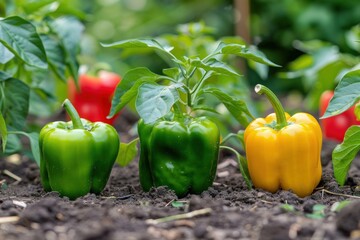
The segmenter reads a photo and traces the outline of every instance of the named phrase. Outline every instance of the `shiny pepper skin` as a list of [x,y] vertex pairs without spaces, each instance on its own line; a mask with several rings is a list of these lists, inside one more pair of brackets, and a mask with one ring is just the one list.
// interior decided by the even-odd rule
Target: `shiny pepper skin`
[[272,125],[276,119],[274,112],[265,118],[259,118],[250,123],[246,129],[244,135],[249,172],[254,186],[273,193],[280,189],[291,190],[300,197],[304,197],[310,195],[318,184],[321,178],[322,173],[322,169],[320,157],[322,144],[322,136],[321,129],[316,119],[308,113],[297,113],[291,117],[285,112],[286,120],[288,124],[280,129],[274,129]]
[[177,197],[183,197],[189,193],[199,194],[209,188],[212,184],[215,177],[219,151],[220,132],[216,124],[203,117],[199,118],[189,119],[185,121],[158,121],[152,124],[147,124],[141,119],[138,124],[138,128],[141,150],[139,165],[140,182],[144,191],[149,191],[151,187],[166,186],[175,191]]
[[72,121],[68,122],[58,121],[49,123],[42,128],[39,137],[39,144],[41,157],[40,162],[40,174],[43,187],[45,191],[55,191],[59,192],[61,196],[65,196],[72,200],[89,193],[99,194],[103,190],[106,185],[119,150],[119,136],[116,130],[111,125],[100,122],[93,123],[84,119],[80,119],[78,114],[74,117],[74,107],[71,114]]

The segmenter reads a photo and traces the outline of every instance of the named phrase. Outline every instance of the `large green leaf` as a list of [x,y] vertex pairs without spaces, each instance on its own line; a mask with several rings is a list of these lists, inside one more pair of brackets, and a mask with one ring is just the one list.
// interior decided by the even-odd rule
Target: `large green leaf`
[[136,100],[136,108],[140,116],[144,121],[146,123],[151,123],[155,121],[169,113],[172,107],[179,99],[179,95],[177,89],[179,86],[175,84],[168,86],[164,86],[146,83],[144,83],[139,87],[139,91],[138,96]]
[[110,112],[109,117],[113,117],[117,113],[128,103],[137,96],[138,92],[138,87],[145,82],[154,82],[159,79],[160,76],[152,72],[149,69],[141,67],[143,68],[136,68],[129,71],[125,74],[120,83],[117,87],[115,91],[114,95],[112,99],[112,104]]
[[59,5],[59,1],[57,0],[38,0],[34,1],[27,1],[21,6],[27,14],[34,14],[34,13],[38,15],[44,16],[57,10]]
[[30,141],[30,145],[33,157],[39,167],[40,165],[40,156],[39,139],[39,133],[35,132],[29,133],[21,131],[12,131],[14,132],[9,132],[9,134],[15,134],[22,135],[26,136],[29,140]]
[[157,40],[153,39],[130,39],[126,40],[123,40],[108,44],[100,43],[104,47],[109,47],[126,49],[137,48],[141,48],[148,49],[157,50],[161,53],[165,54],[173,58],[173,55],[169,52],[174,48],[172,47],[166,46],[162,46]]
[[82,34],[84,29],[84,25],[80,21],[73,17],[62,17],[54,20],[50,25],[53,31],[60,37],[60,41],[65,51],[66,62],[71,74],[77,84],[78,81],[78,74],[79,64],[77,60],[77,55],[80,50],[80,45]]
[[0,93],[0,101],[2,104],[2,113],[6,122],[8,127],[12,127],[17,130],[23,128],[25,124],[26,118],[28,114],[29,104],[29,98],[30,90],[28,86],[23,82],[17,79],[11,78],[1,82],[2,86],[2,90]]
[[215,54],[231,54],[235,55],[264,64],[275,67],[281,67],[268,59],[266,57],[263,53],[259,51],[254,47],[253,46],[249,47],[239,44],[228,44],[221,42],[220,43],[214,53]]
[[207,71],[213,71],[217,73],[218,74],[223,74],[227,75],[240,76],[238,73],[229,66],[226,64],[214,58],[211,58],[205,62],[199,59],[190,60],[191,65],[195,66],[196,67],[201,68]]
[[22,149],[22,144],[19,138],[19,137],[14,134],[9,134],[8,132],[8,137],[6,146],[5,151],[4,150],[5,155],[10,155],[21,151]]
[[5,45],[0,44],[0,64],[5,64],[10,61],[10,60],[14,58],[14,54],[4,46]]
[[67,80],[65,75],[66,67],[65,55],[64,48],[63,48],[55,37],[50,35],[43,35],[45,34],[39,36],[41,37],[47,56],[49,65],[53,71],[61,80],[65,81]]
[[11,78],[11,75],[6,72],[0,70],[0,81],[4,81]]
[[348,172],[352,162],[355,157],[360,149],[360,126],[352,126],[346,131],[343,143],[337,145],[332,154],[332,160],[334,172],[335,179],[340,185],[344,185],[346,178]]
[[207,88],[202,90],[202,93],[206,93],[211,94],[220,100],[235,118],[243,127],[247,127],[251,120],[255,119],[254,118],[248,108],[245,102],[241,100],[234,98],[227,94],[216,88]]
[[329,104],[322,118],[326,118],[332,116],[340,114],[348,109],[360,100],[360,69],[358,69],[347,73],[341,80],[335,89],[333,98],[331,99]]
[[[13,16],[0,20],[0,42],[10,51],[16,56],[21,59],[27,64],[38,68],[47,69],[47,62],[45,50],[41,40],[39,36],[36,31],[36,29],[31,23],[24,19],[17,16]],[[1,59],[4,60],[2,55]]]

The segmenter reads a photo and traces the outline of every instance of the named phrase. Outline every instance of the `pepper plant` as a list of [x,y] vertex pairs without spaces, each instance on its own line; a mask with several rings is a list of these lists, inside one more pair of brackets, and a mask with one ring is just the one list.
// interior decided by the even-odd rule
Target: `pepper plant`
[[10,154],[21,151],[22,147],[18,135],[24,135],[29,137],[32,150],[35,160],[39,165],[38,140],[38,134],[36,129],[33,133],[27,123],[27,118],[30,112],[36,116],[48,116],[55,112],[56,106],[56,90],[57,82],[61,81],[65,82],[70,74],[76,81],[79,64],[76,59],[79,48],[79,43],[83,26],[77,18],[63,15],[76,13],[69,3],[52,0],[26,1],[2,1],[1,7],[0,32],[0,125],[3,154]]
[[[334,94],[324,114],[321,118],[325,119],[329,117],[336,116],[346,111],[355,105],[354,113],[356,116],[357,120],[360,120],[360,106],[358,103],[360,100],[360,69],[355,69],[344,75],[335,89]],[[337,145],[332,154],[332,160],[335,179],[340,185],[344,185],[346,181],[348,172],[353,161],[360,149],[360,125],[353,125],[347,129],[343,142]]]
[[[140,117],[138,124],[138,130],[141,149],[139,164],[140,183],[145,191],[149,190],[151,187],[165,185],[174,190],[180,198],[188,193],[200,193],[212,185],[215,176],[220,144],[220,131],[216,124],[206,116],[206,112],[216,113],[214,106],[206,104],[208,96],[213,96],[221,102],[240,124],[245,127],[254,119],[245,102],[228,94],[220,88],[222,82],[215,82],[221,80],[220,76],[231,76],[239,78],[240,74],[220,59],[223,55],[233,55],[243,57],[262,64],[278,66],[269,60],[260,52],[239,43],[218,41],[212,46],[210,53],[204,56],[197,54],[189,56],[180,55],[176,56],[173,52],[174,47],[159,39],[151,38],[144,39],[131,39],[102,45],[108,47],[127,49],[143,49],[155,51],[172,66],[163,70],[162,74],[152,72],[149,68],[142,67],[129,70],[118,85],[113,98],[111,111],[109,117],[113,116],[134,99],[136,110]],[[239,159],[240,167],[245,179],[250,180],[246,174],[246,162]],[[134,147],[137,139],[127,145]],[[128,162],[131,158],[118,155]],[[122,146],[122,151],[126,151],[126,146]],[[249,180],[247,186],[251,186]]]

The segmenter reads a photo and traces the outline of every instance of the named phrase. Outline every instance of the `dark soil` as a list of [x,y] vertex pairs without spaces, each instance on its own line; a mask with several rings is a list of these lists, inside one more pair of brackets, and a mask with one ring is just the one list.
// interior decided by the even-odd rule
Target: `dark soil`
[[[311,196],[304,198],[299,198],[291,192],[282,191],[272,194],[258,189],[248,190],[239,172],[237,164],[231,156],[221,156],[219,163],[217,177],[213,186],[198,196],[193,194],[179,200],[172,191],[163,186],[146,193],[141,190],[138,179],[137,159],[124,169],[115,164],[106,189],[98,196],[90,194],[73,201],[59,197],[56,192],[44,193],[39,180],[39,170],[36,164],[24,156],[16,156],[20,159],[0,159],[0,164],[2,187],[0,194],[0,239],[10,240],[15,239],[66,239],[74,240],[111,239],[258,239],[360,239],[360,162],[357,158],[352,165],[346,185],[340,188],[332,176],[331,152],[336,143],[325,141],[323,148],[323,177],[321,183]],[[161,222],[151,221],[185,213],[194,214],[189,216],[181,216],[176,220]],[[352,201],[346,207],[338,211],[335,206],[345,200]],[[2,170],[7,170],[20,177],[20,182],[9,176]]]

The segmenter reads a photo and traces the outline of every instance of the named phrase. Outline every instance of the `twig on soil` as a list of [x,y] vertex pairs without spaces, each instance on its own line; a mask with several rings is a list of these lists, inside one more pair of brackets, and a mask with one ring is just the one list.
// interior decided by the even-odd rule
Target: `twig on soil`
[[16,179],[16,183],[20,182],[22,179],[22,178],[5,169],[4,171],[3,169],[3,174],[4,174],[14,179],[15,181]]
[[155,225],[161,223],[169,222],[170,221],[186,219],[196,217],[196,216],[208,214],[212,212],[212,209],[210,208],[205,208],[203,209],[197,210],[183,214],[174,215],[161,218],[157,219],[150,219],[146,220],[146,223],[149,224]]
[[322,194],[323,196],[324,192],[332,195],[338,196],[342,196],[352,198],[360,199],[360,198],[359,196],[355,196],[351,195],[338,193],[332,192],[326,189],[322,189],[321,192],[322,190]]
[[27,204],[25,202],[21,201],[13,200],[13,204],[20,207],[25,208],[27,207]]
[[260,199],[261,202],[269,204],[277,204],[275,202],[271,202],[269,201]]
[[129,198],[135,194],[127,194],[129,195],[119,196],[120,197],[112,196],[102,196],[101,199],[111,199],[124,200]]
[[10,216],[6,217],[0,217],[0,224],[7,223],[15,222],[19,220],[19,217],[17,216]]
[[175,199],[172,199],[172,200],[165,204],[165,207],[169,206],[174,200],[175,202]]

